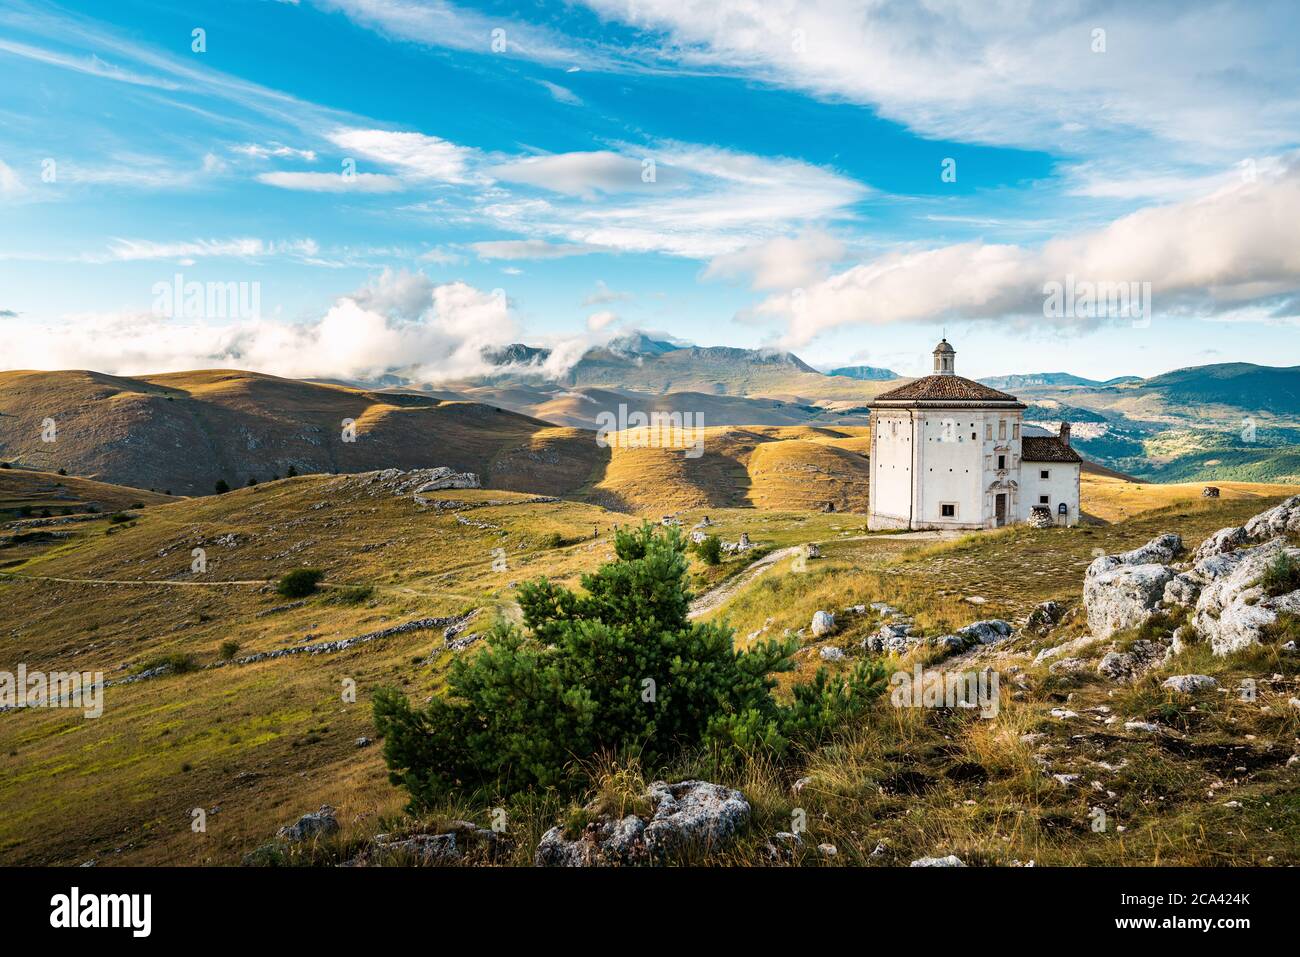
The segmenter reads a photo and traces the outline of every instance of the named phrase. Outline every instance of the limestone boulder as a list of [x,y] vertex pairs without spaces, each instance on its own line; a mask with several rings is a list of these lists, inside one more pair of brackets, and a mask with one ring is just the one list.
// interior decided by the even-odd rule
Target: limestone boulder
[[1267,570],[1283,553],[1300,563],[1300,549],[1288,546],[1285,540],[1278,538],[1260,545],[1210,557],[1196,564],[1192,572],[1205,581],[1196,603],[1192,623],[1199,634],[1208,641],[1214,654],[1226,655],[1262,642],[1266,628],[1276,622],[1280,614],[1300,614],[1300,591],[1270,597],[1259,582]]
[[601,818],[591,821],[576,835],[566,834],[564,827],[554,827],[544,833],[533,860],[537,866],[621,866],[664,863],[671,855],[693,851],[714,851],[724,846],[747,825],[751,812],[750,805],[741,792],[704,781],[689,780],[675,783],[658,781],[651,784],[645,796],[654,809],[648,821],[636,815],[628,815],[619,819]]

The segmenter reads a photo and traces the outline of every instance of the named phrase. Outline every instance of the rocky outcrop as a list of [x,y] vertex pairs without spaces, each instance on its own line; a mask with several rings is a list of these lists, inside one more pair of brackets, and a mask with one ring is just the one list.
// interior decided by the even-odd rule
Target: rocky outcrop
[[1125,652],[1111,651],[1104,655],[1098,664],[1096,669],[1099,674],[1112,680],[1122,682],[1131,682],[1164,661],[1169,649],[1164,645],[1148,640],[1135,641]]
[[1030,613],[1025,622],[1025,629],[1040,634],[1045,634],[1061,621],[1066,612],[1066,608],[1062,603],[1052,600],[1048,600],[1037,605]]
[[[1209,642],[1213,654],[1223,656],[1262,642],[1282,615],[1300,616],[1300,589],[1270,595],[1262,583],[1268,569],[1282,556],[1300,565],[1300,548],[1291,547],[1283,536],[1300,533],[1300,496],[1295,496],[1257,515],[1242,526],[1222,528],[1204,540],[1196,550],[1191,567],[1181,571],[1170,566],[1182,546],[1176,535],[1164,535],[1129,553],[1098,558],[1087,570],[1084,586],[1084,603],[1093,637],[1106,638],[1123,629],[1137,627],[1162,607],[1168,610],[1186,609],[1191,621],[1177,630],[1167,653],[1177,655],[1197,635]],[[1128,680],[1132,664],[1143,670],[1143,662],[1128,659],[1114,651],[1104,658],[1098,670],[1119,680]]]
[[498,859],[507,842],[495,832],[468,821],[458,820],[450,823],[445,830],[435,833],[419,833],[402,836],[380,834],[359,853],[342,865],[351,867],[414,864],[420,866],[435,866],[479,862],[491,862]]
[[944,857],[925,857],[912,861],[909,866],[914,867],[963,867],[967,866],[960,858],[951,854]]
[[1283,554],[1300,563],[1300,549],[1288,547],[1284,539],[1276,539],[1262,545],[1213,556],[1196,564],[1188,578],[1202,583],[1197,596],[1192,624],[1202,637],[1209,641],[1214,654],[1223,655],[1261,642],[1266,628],[1275,623],[1281,613],[1300,614],[1300,591],[1270,597],[1259,583],[1268,567]]
[[1170,676],[1162,683],[1162,687],[1181,693],[1190,694],[1198,691],[1218,688],[1218,681],[1210,676],[1198,674]]
[[305,814],[294,824],[281,827],[277,833],[277,837],[295,843],[339,831],[339,826],[333,806],[324,805],[316,812]]
[[1202,543],[1195,556],[1197,562],[1213,555],[1232,551],[1247,544],[1263,542],[1289,534],[1300,533],[1300,494],[1290,498],[1280,504],[1253,517],[1244,526],[1221,529]]
[[1118,631],[1139,626],[1158,609],[1168,583],[1177,573],[1167,565],[1183,550],[1180,536],[1166,533],[1153,539],[1144,546],[1125,553],[1098,557],[1089,567],[1085,575],[1083,600],[1090,630],[1096,638],[1108,638]]
[[634,814],[617,819],[604,817],[588,822],[577,836],[569,837],[562,826],[553,827],[544,834],[534,855],[537,866],[621,866],[662,863],[674,855],[695,850],[714,851],[728,842],[747,824],[751,812],[750,805],[739,791],[696,779],[671,784],[661,781],[651,784],[645,796],[654,809],[648,821]]
[[813,616],[811,622],[811,633],[814,638],[818,638],[833,633],[836,627],[835,616],[831,613],[819,610]]

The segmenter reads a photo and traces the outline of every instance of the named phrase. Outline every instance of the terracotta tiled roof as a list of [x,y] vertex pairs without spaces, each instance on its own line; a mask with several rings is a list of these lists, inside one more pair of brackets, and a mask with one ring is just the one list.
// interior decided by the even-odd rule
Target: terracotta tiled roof
[[942,401],[1017,403],[1016,397],[963,377],[952,375],[931,375],[916,380],[877,396],[874,402]]
[[1082,459],[1073,448],[1063,443],[1057,436],[1027,436],[1022,437],[1022,462],[1048,462],[1081,463]]

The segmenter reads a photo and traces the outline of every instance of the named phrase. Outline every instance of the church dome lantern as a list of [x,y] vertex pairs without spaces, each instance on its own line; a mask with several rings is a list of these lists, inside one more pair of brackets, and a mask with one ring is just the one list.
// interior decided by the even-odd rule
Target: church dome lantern
[[945,337],[933,350],[934,366],[934,373],[941,375],[955,375],[955,350]]

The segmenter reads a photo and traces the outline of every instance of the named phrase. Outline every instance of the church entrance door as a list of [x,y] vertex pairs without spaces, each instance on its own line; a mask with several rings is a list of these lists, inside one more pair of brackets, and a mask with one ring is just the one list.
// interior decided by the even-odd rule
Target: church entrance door
[[995,496],[995,527],[1002,527],[1006,525],[1007,515],[1007,495],[1004,493],[1000,493]]

